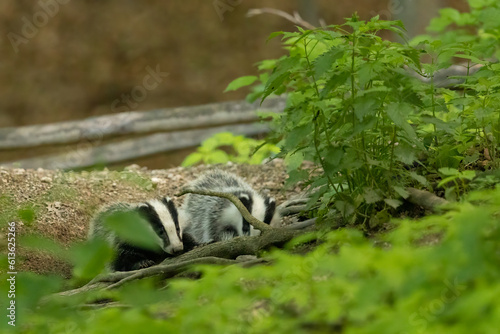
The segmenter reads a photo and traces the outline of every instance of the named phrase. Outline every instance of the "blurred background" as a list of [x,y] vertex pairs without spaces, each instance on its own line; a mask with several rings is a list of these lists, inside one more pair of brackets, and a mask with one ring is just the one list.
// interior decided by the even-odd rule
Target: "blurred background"
[[[278,38],[266,43],[267,36],[274,31],[294,31],[294,24],[280,17],[268,14],[246,18],[249,9],[266,7],[279,9],[289,13],[296,11],[307,21],[317,25],[320,19],[327,24],[340,24],[356,10],[363,20],[378,15],[383,19],[402,19],[406,25],[410,36],[424,32],[425,26],[441,7],[453,7],[465,12],[469,8],[464,0],[292,0],[288,1],[268,0],[241,1],[233,0],[188,1],[166,0],[135,1],[127,0],[41,0],[37,1],[5,0],[0,3],[1,46],[2,56],[0,63],[0,128],[74,120],[119,112],[194,105],[231,100],[244,99],[247,90],[222,93],[228,83],[239,76],[257,74],[255,63],[264,59],[276,58],[284,54]],[[121,98],[136,86],[142,84],[144,76],[154,69],[160,74],[158,85],[139,102],[127,103]],[[181,158],[149,157],[135,162],[152,168],[176,165]],[[17,159],[22,152],[0,152],[0,161]],[[23,157],[34,155],[24,150]]]

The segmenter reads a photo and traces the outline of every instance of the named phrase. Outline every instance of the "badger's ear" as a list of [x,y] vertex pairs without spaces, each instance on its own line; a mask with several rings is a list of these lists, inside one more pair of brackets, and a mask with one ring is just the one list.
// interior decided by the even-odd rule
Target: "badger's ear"
[[154,208],[147,202],[143,203],[142,203],[137,206],[137,212],[144,218],[148,220],[154,215]]
[[269,224],[271,224],[276,212],[276,203],[274,198],[266,197],[265,200],[265,205],[266,209],[264,217],[264,223]]
[[166,196],[167,197],[163,197],[161,201],[166,205],[168,205],[168,203],[173,203],[172,199],[170,197]]
[[252,207],[252,200],[249,194],[245,193],[241,193],[237,196],[238,198],[249,212],[251,213]]

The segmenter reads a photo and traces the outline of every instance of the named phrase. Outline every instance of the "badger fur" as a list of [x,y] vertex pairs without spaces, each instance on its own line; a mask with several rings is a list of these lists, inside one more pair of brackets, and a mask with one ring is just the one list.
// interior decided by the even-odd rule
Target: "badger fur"
[[[217,197],[192,194],[187,194],[181,209],[184,221],[188,222],[185,230],[186,234],[191,236],[199,244],[225,240],[244,235],[259,235],[260,231],[256,230],[243,218],[238,210],[229,200]],[[262,195],[257,192],[247,183],[236,175],[216,169],[203,174],[197,179],[188,184],[185,188],[196,190],[207,190],[219,192],[231,193],[238,197],[242,203],[254,217],[268,224],[277,218],[275,199]]]
[[[183,251],[181,227],[179,224],[178,212],[173,202],[168,196],[159,200],[155,199],[142,203],[116,203],[106,207],[99,211],[91,223],[89,233],[89,238],[101,238],[107,241],[116,251],[116,256],[110,268],[115,271],[125,271],[141,269],[159,263],[167,257]],[[109,216],[118,212],[137,212],[148,224],[157,237],[155,241],[159,247],[159,251],[154,251],[137,246],[120,239],[113,231],[108,229],[104,223]]]

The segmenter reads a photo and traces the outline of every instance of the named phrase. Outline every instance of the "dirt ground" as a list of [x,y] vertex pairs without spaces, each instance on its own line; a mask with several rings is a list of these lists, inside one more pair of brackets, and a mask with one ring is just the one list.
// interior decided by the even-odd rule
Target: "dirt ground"
[[[6,247],[5,223],[12,221],[16,222],[17,240],[23,236],[32,233],[46,237],[68,247],[74,242],[83,241],[86,237],[89,223],[93,214],[103,205],[119,201],[138,202],[157,197],[168,196],[172,197],[187,183],[214,166],[200,166],[188,168],[177,167],[172,169],[150,170],[133,165],[122,171],[98,171],[66,172],[40,169],[34,170],[0,168],[0,221],[2,228],[0,235],[0,249],[3,253]],[[299,188],[285,190],[286,171],[282,161],[276,160],[263,165],[241,165],[229,164],[216,167],[236,174],[242,177],[257,190],[275,197],[278,204],[300,192]],[[23,245],[18,242],[17,247],[18,270],[27,270],[39,273],[53,273],[69,277],[72,269],[69,264],[39,252],[23,249]],[[177,204],[182,204],[182,199],[174,198]],[[34,217],[30,217],[30,212],[34,212]]]

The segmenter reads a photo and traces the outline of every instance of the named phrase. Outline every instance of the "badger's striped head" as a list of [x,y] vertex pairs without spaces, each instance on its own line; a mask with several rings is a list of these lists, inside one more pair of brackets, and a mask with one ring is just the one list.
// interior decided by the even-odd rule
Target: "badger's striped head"
[[178,213],[174,203],[168,196],[160,200],[152,200],[145,203],[145,206],[141,207],[141,213],[145,216],[146,220],[150,223],[153,229],[160,239],[162,244],[161,246],[164,251],[169,254],[174,254],[183,250],[182,233],[179,223]]
[[[258,219],[267,224],[271,224],[273,220],[277,219],[276,214],[276,204],[274,198],[272,198],[255,193],[247,200],[248,204],[246,203],[240,198],[245,206],[254,217]],[[259,235],[261,232],[253,228],[247,221],[243,219],[243,228],[244,234],[249,235]]]

